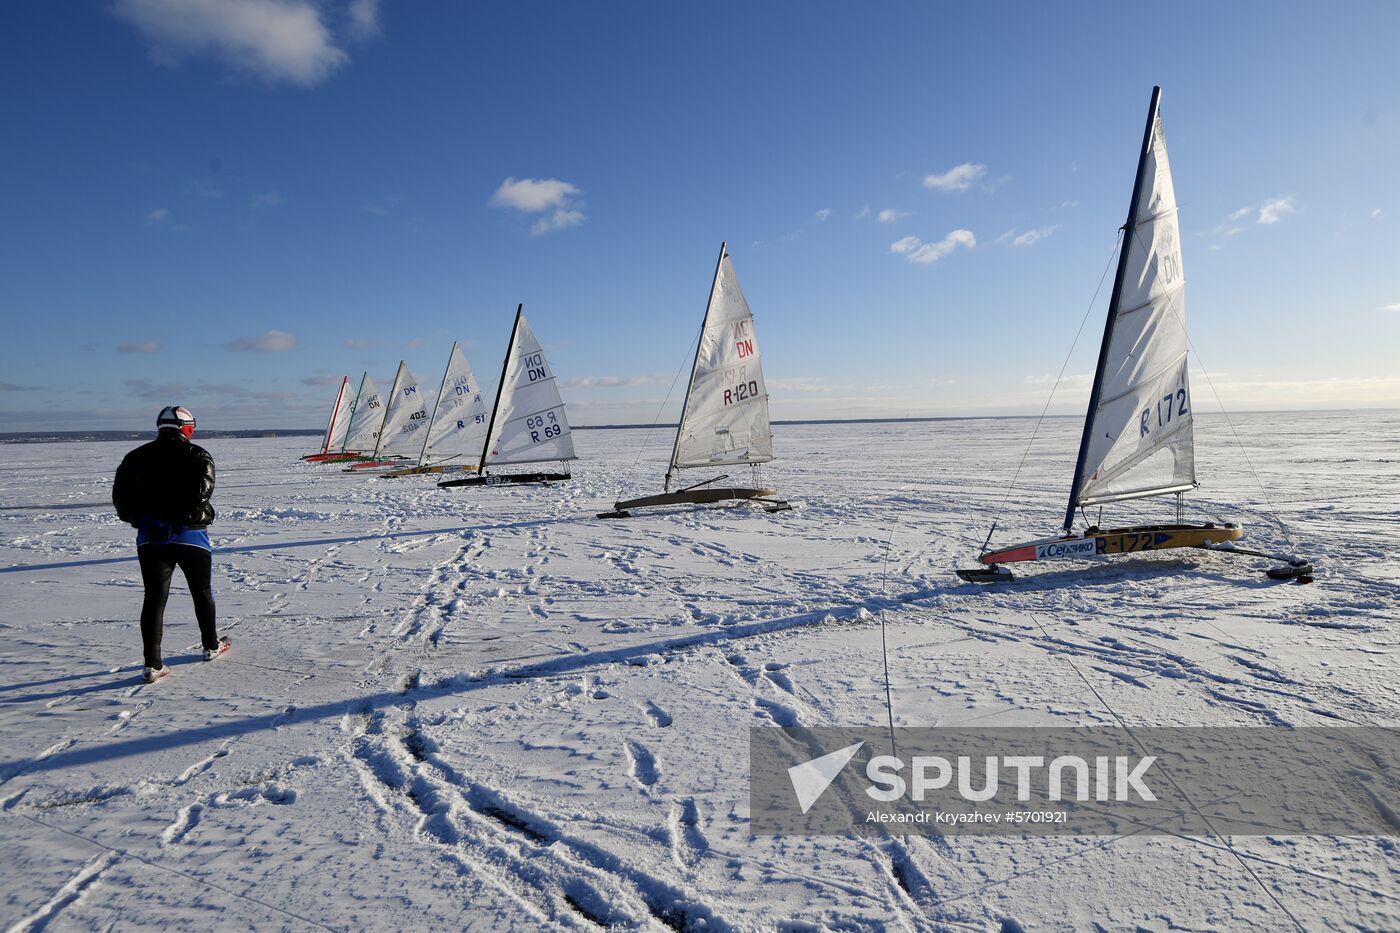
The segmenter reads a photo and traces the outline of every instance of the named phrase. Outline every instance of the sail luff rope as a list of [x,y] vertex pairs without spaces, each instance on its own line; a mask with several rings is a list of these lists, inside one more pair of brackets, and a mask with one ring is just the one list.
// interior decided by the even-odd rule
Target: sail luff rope
[[1081,322],[1038,419],[1011,481],[1008,485],[1003,499],[993,519],[983,546],[984,550],[990,543],[991,537],[1004,511],[1031,449],[1045,418],[1079,340],[1109,271],[1120,247],[1122,229],[1120,228],[1096,289],[1082,317]]

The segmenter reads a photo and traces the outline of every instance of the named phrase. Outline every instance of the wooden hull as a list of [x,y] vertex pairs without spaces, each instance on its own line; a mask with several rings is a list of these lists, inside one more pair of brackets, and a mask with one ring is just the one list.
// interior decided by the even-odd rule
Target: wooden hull
[[571,474],[567,473],[533,472],[528,473],[492,474],[439,482],[438,486],[442,488],[468,486],[500,486],[504,485],[542,483],[565,481],[571,479]]
[[1180,548],[1197,548],[1241,538],[1244,530],[1238,525],[1184,525],[1170,524],[1140,526],[1087,532],[1083,534],[1048,538],[1016,545],[982,554],[978,559],[983,565],[996,565],[1014,562],[1086,558]]
[[704,487],[694,489],[660,494],[615,502],[615,510],[620,512],[635,508],[685,504],[709,504],[723,501],[767,498],[777,495],[776,490],[772,489],[741,487]]

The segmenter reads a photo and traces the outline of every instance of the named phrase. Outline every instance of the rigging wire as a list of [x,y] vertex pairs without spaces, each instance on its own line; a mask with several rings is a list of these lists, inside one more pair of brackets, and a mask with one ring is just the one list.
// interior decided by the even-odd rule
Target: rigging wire
[[[635,467],[640,459],[651,434],[659,423],[662,412],[674,391],[675,386],[678,381],[680,373],[685,368],[685,360],[693,357],[694,353],[688,353],[678,367],[666,395],[658,407],[657,411],[638,450],[637,456],[634,460],[633,466]],[[700,335],[696,335],[698,343]]]
[[1028,457],[1029,453],[1041,427],[1085,326],[1120,246],[1123,230],[1120,228],[1098,284],[1084,313],[1071,345],[1065,357],[1021,458],[990,526],[983,548],[985,550],[1006,507]]
[[898,757],[893,716],[893,709],[885,617],[887,609],[887,574],[890,550],[895,527],[893,525],[885,542],[883,563],[881,574],[881,594],[880,625],[886,706],[892,756]]
[[[1200,368],[1242,455],[1261,492],[1263,498],[1279,527],[1286,542],[1293,546],[1294,542],[1287,525],[1282,518],[1278,509],[1270,496],[1267,488],[1255,467],[1228,411],[1210,375],[1192,341],[1183,315],[1177,307],[1173,296],[1168,295],[1167,306],[1172,312],[1181,327],[1190,352],[1195,355]],[[1135,229],[1132,234],[1145,253],[1151,253]]]
[[[1163,776],[1191,807],[1225,849],[1233,856],[1240,866],[1270,899],[1293,923],[1300,930],[1307,930],[1298,919],[1253,870],[1225,836],[1221,834],[1210,820],[1178,784],[1167,770],[1163,769]],[[1145,757],[1150,753],[1130,726],[1084,675],[1077,664],[1066,654],[1061,654],[1085,685],[1125,731]],[[1048,642],[1053,640],[1044,625],[1034,613],[1028,613]]]
[[[694,353],[688,353],[677,368],[667,392],[659,406],[653,419],[638,449],[632,465],[634,469],[639,463],[651,435],[659,423],[663,411],[673,393],[680,374],[685,366],[685,360],[693,357]],[[697,334],[695,344],[698,348],[699,340],[703,338],[704,323],[703,320]],[[620,479],[619,485],[615,487],[615,494],[621,496]],[[684,411],[680,417],[684,418]]]
[[[985,549],[1007,504],[1058,387],[1061,382],[1085,325],[1105,281],[1119,248],[1123,229],[1117,233],[1100,279],[1083,315],[1070,348],[1065,358],[1015,472],[994,518],[983,545]],[[885,543],[881,577],[882,606],[880,612],[881,643],[887,718],[892,751],[895,747],[895,738],[892,694],[887,643],[884,599],[887,593],[889,556],[893,537],[899,525],[898,517],[892,523]]]

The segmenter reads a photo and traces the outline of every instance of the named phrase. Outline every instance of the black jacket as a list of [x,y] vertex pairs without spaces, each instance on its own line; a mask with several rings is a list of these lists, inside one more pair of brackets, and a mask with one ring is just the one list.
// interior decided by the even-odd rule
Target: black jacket
[[173,527],[202,528],[211,523],[216,514],[210,502],[215,486],[215,462],[207,451],[186,439],[177,429],[162,429],[155,440],[133,450],[126,455],[116,473],[112,492],[113,502],[119,518],[128,524],[137,525],[144,519],[155,519]]

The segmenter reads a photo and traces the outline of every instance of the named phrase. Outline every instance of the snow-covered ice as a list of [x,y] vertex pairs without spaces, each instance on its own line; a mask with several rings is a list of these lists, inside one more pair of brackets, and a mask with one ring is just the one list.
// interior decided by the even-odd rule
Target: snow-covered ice
[[[128,442],[7,445],[0,466],[0,794],[0,923],[11,929],[460,929],[632,927],[714,929],[1179,929],[1400,929],[1400,884],[1393,839],[1108,837],[750,838],[746,735],[750,725],[865,725],[885,722],[879,619],[887,624],[896,722],[901,725],[1065,725],[1115,722],[1074,667],[1130,725],[1397,725],[1400,636],[1400,413],[1355,412],[1235,416],[1246,459],[1223,418],[1198,417],[1199,493],[1188,497],[1188,518],[1242,521],[1248,547],[1299,551],[1315,560],[1318,582],[1308,587],[1265,580],[1265,561],[1186,551],[1031,569],[1016,585],[978,588],[953,577],[982,544],[1034,422],[1022,419],[779,427],[769,476],[795,506],[772,516],[748,504],[595,520],[616,496],[655,491],[672,436],[666,430],[580,430],[574,481],[548,488],[437,489],[431,477],[377,480],[298,462],[310,438],[202,441],[218,460],[215,580],[221,631],[235,640],[229,657],[204,665],[188,599],[178,576],[167,613],[166,656],[175,674],[149,687],[139,682],[139,583],[132,537],[108,505],[111,476]],[[1059,524],[1080,421],[1047,420],[1001,518],[994,544],[1046,534]],[[1110,516],[1170,520],[1171,502],[1120,505]]]

